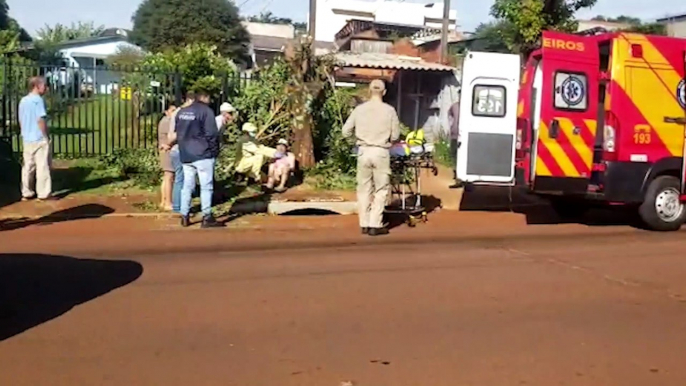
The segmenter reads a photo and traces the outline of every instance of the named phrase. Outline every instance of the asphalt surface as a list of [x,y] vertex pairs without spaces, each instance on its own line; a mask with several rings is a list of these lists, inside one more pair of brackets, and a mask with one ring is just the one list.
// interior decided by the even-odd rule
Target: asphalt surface
[[35,225],[0,233],[0,285],[6,299],[0,319],[0,385],[390,385],[686,385],[686,271],[684,233],[656,234],[623,226],[527,225],[513,214],[439,214],[436,221],[413,230],[400,228],[382,242],[357,235],[353,220],[302,219],[289,230],[266,231],[261,226],[205,232],[175,230],[165,223],[149,227],[124,221],[93,220],[42,227]]

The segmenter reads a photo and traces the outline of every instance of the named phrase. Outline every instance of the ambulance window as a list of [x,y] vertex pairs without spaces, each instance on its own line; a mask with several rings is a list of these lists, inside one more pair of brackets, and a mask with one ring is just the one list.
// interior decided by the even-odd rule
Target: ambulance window
[[581,111],[585,111],[588,106],[588,98],[587,75],[580,73],[558,72],[555,75],[555,97],[554,102],[555,108],[560,110]]
[[473,90],[472,113],[474,116],[489,117],[504,117],[506,114],[506,90],[504,86],[488,85],[476,85]]

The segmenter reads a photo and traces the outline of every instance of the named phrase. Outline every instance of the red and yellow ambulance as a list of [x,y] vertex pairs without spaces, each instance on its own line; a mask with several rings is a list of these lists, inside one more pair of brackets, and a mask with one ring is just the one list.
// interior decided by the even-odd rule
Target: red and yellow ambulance
[[647,226],[655,230],[677,230],[686,221],[684,163],[686,112],[685,72],[686,40],[628,33],[610,33],[588,36],[543,32],[541,48],[530,55],[522,71],[516,72],[514,66],[522,67],[518,56],[475,52],[468,53],[464,61],[460,129],[462,143],[458,152],[457,175],[465,182],[475,184],[520,185],[534,193],[548,196],[560,212],[575,210],[592,202],[634,206]]

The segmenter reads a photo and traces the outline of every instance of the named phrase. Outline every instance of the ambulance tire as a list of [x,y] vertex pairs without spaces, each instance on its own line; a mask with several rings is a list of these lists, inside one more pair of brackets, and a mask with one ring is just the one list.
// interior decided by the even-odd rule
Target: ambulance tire
[[659,176],[652,181],[649,186],[646,193],[645,200],[639,208],[639,214],[643,222],[650,230],[667,232],[679,230],[686,220],[686,206],[677,201],[678,208],[674,210],[674,199],[679,200],[680,190],[680,182],[678,178],[671,176]]

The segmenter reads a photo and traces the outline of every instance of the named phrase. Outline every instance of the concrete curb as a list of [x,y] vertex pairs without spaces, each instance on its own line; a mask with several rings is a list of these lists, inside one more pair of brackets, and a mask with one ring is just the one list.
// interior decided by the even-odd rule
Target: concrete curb
[[[313,210],[325,212],[330,212],[341,215],[349,215],[357,213],[357,201],[352,201],[330,202],[326,201],[316,202],[266,202],[252,201],[234,205],[231,209],[231,213],[240,215],[265,213],[272,215],[281,215],[299,211]],[[28,216],[17,213],[0,214],[0,219],[9,220],[28,219],[32,220],[39,219],[74,219],[117,218],[173,218],[179,215],[175,213],[161,212],[127,212],[123,213],[97,214],[82,213],[76,214],[51,214],[43,216],[37,215]]]

